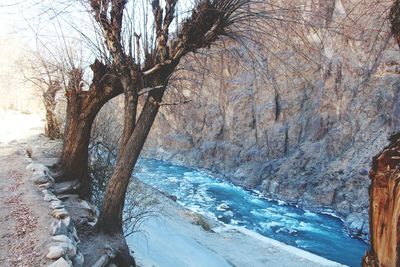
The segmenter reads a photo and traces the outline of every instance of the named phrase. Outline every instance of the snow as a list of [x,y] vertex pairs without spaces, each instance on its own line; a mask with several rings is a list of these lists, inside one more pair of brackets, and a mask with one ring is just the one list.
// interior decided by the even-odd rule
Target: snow
[[180,267],[187,266],[200,267],[249,266],[253,267],[278,266],[286,267],[293,266],[299,267],[326,266],[344,266],[316,255],[263,236],[246,229],[238,227],[229,227],[210,220],[214,232],[207,232],[197,225],[193,224],[193,217],[190,211],[186,210],[178,204],[160,196],[161,200],[164,204],[164,215],[159,217],[152,217],[141,226],[143,231],[127,237],[128,244],[134,252],[134,256],[139,266],[146,267],[160,266],[165,267]]

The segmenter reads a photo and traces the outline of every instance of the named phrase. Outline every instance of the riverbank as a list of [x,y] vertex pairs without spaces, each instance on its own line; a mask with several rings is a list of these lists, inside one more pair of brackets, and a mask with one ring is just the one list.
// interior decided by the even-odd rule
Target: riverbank
[[[208,266],[253,266],[342,266],[312,254],[259,235],[244,229],[227,227],[210,219],[204,218],[186,209],[159,193],[155,193],[156,198],[163,204],[163,211],[162,216],[151,218],[142,225],[143,232],[127,237],[139,266]],[[43,122],[40,116],[8,112],[0,117],[2,125],[7,126],[4,131],[0,131],[0,164],[0,192],[2,200],[0,204],[0,209],[4,215],[1,219],[0,266],[44,266],[51,263],[46,257],[50,236],[49,226],[52,219],[49,213],[48,202],[43,201],[43,197],[35,188],[25,167],[30,161],[27,154],[31,153],[37,160],[41,161],[46,158],[56,157],[61,148],[61,143],[57,141],[51,141],[40,135],[43,129]],[[96,258],[89,258],[94,253],[84,253],[85,259],[84,266],[91,266],[89,262],[94,262]],[[84,235],[81,239],[80,249],[86,241]],[[205,231],[201,226],[205,228],[213,231]]]
[[140,267],[164,266],[206,266],[210,267],[241,266],[263,267],[268,266],[306,267],[315,266],[344,266],[313,254],[260,235],[243,228],[228,227],[211,219],[195,213],[186,209],[162,194],[156,193],[156,197],[162,205],[162,214],[156,217],[152,217],[143,223],[140,232],[127,237],[127,241],[134,253],[134,257]]

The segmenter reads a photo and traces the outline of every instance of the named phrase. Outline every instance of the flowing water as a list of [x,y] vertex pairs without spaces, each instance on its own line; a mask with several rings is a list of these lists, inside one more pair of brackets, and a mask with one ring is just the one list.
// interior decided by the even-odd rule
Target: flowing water
[[305,210],[276,201],[268,200],[260,196],[255,192],[246,190],[221,179],[216,178],[206,172],[186,167],[173,165],[169,163],[153,159],[142,159],[138,162],[134,175],[144,182],[162,191],[177,197],[178,203],[194,211],[214,216],[218,220],[230,225],[241,226],[263,235],[297,247],[337,262],[350,266],[360,266],[361,259],[364,253],[368,248],[367,244],[358,239],[349,237],[344,231],[342,221],[334,216],[310,212]]

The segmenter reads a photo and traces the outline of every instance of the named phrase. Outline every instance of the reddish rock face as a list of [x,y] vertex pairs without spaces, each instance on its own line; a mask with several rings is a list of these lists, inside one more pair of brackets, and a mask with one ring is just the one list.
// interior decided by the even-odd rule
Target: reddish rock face
[[371,249],[366,255],[363,260],[363,266],[378,266],[383,267],[400,266],[400,189],[399,185],[400,177],[400,132],[390,138],[391,144],[374,158],[372,169],[370,172],[371,183],[370,192],[370,222],[371,244]]

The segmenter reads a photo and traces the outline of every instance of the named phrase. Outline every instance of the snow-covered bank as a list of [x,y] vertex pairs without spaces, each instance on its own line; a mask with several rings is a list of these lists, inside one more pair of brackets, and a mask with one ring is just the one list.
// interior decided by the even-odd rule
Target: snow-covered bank
[[229,227],[209,220],[214,232],[209,232],[194,223],[196,216],[191,212],[166,197],[159,195],[160,200],[164,205],[164,212],[162,217],[154,217],[145,222],[142,227],[143,232],[127,237],[127,242],[134,252],[134,256],[139,266],[145,267],[150,266],[174,267],[187,266],[205,266],[209,267],[240,266],[250,266],[255,267],[260,266],[294,266],[298,267],[323,266],[344,266],[316,255],[265,237],[245,229]]

